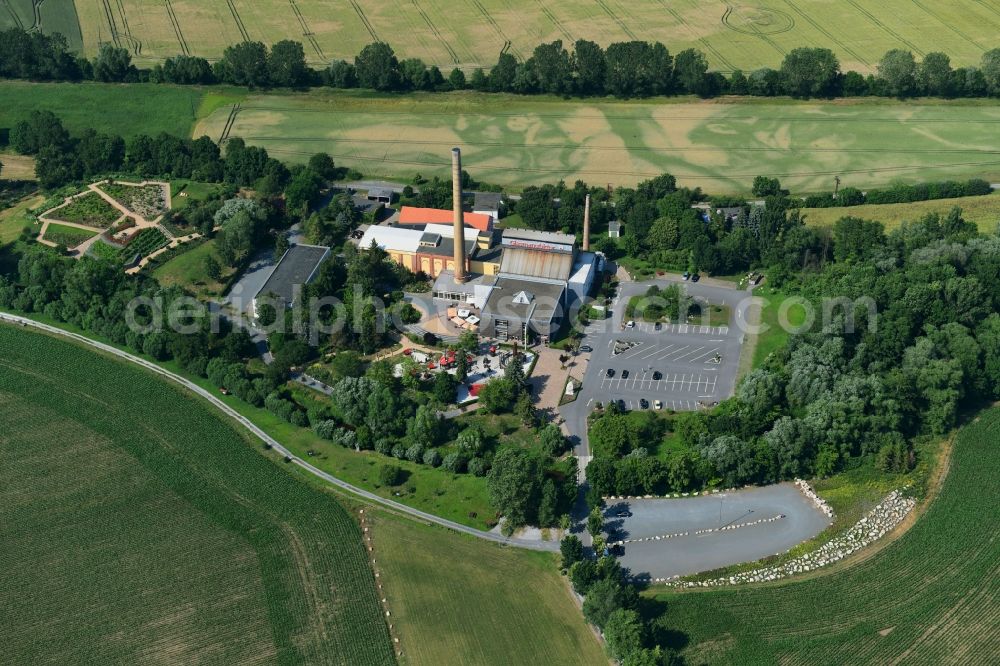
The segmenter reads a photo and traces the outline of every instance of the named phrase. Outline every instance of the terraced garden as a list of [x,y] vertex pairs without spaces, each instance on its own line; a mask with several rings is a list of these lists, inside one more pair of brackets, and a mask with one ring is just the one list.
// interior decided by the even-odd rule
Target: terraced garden
[[131,211],[148,220],[152,220],[166,211],[166,197],[163,185],[158,184],[136,185],[126,185],[121,183],[114,182],[98,184],[99,188]]
[[281,462],[255,450],[258,446],[195,398],[144,371],[66,342],[18,328],[0,327],[0,444],[5,454],[0,476],[5,499],[0,508],[3,530],[0,639],[6,663],[291,663],[389,665],[395,661],[358,525],[331,496],[288,475]]
[[73,199],[68,205],[49,211],[44,214],[46,218],[84,225],[101,229],[106,229],[112,226],[116,220],[122,217],[122,213],[95,192],[91,191]]
[[69,248],[74,247],[94,237],[96,232],[50,222],[43,237],[44,239]]
[[655,601],[666,605],[665,625],[680,631],[673,636],[689,664],[748,664],[752,663],[825,664],[986,664],[1000,654],[1000,546],[996,529],[1000,508],[995,499],[1000,490],[1000,457],[996,456],[1000,433],[1000,408],[993,408],[964,428],[955,441],[951,463],[941,491],[904,536],[863,562],[804,581],[704,592],[655,594]]

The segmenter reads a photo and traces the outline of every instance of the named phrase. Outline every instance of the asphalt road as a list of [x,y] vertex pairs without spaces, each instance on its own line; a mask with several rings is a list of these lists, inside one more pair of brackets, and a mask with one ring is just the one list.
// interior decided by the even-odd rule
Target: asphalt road
[[[704,496],[673,499],[645,499],[609,502],[606,512],[606,526],[612,541],[644,539],[649,540],[625,543],[619,560],[632,576],[641,579],[667,578],[686,575],[758,559],[784,552],[819,533],[830,524],[830,520],[790,482]],[[725,530],[694,534],[696,531],[741,525]],[[631,517],[620,518],[616,515],[623,509],[631,511]],[[688,536],[654,539],[687,532]]]
[[[644,293],[652,285],[663,287],[680,282],[671,278],[654,281],[622,282],[612,308],[612,316],[605,320],[591,323],[586,330],[583,344],[592,347],[581,389],[576,400],[560,408],[582,464],[589,459],[586,420],[598,401],[605,405],[611,400],[622,400],[628,409],[639,409],[641,399],[648,400],[650,410],[659,399],[666,410],[690,411],[731,396],[734,388],[743,338],[742,322],[752,294],[738,289],[680,281],[690,296],[716,304],[726,304],[731,310],[731,320],[728,325],[665,324],[657,331],[652,323],[638,323],[632,328],[622,328],[625,305],[632,296]],[[616,343],[629,344],[629,348],[616,350]]]
[[16,325],[29,326],[82,343],[140,366],[177,383],[206,400],[263,442],[288,459],[289,464],[293,464],[343,490],[365,499],[370,502],[384,506],[417,519],[436,524],[479,538],[507,545],[533,550],[558,551],[560,545],[556,542],[538,541],[505,537],[499,534],[481,531],[419,510],[380,496],[347,483],[317,468],[293,454],[280,443],[258,427],[251,421],[230,407],[211,392],[184,378],[163,368],[156,364],[114,347],[62,329],[19,316],[0,312],[0,321],[6,321]]

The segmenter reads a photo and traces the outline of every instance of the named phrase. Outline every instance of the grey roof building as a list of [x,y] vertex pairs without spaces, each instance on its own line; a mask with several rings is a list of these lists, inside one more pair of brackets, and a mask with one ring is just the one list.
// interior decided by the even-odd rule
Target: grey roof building
[[388,204],[392,203],[394,192],[390,188],[373,187],[368,190],[367,195],[367,200]]
[[532,332],[544,337],[551,337],[560,327],[563,315],[564,285],[511,278],[500,277],[496,281],[482,310],[483,318],[480,326],[483,334],[503,341],[514,340],[525,342],[530,338]]
[[266,296],[287,307],[291,307],[301,292],[302,287],[314,279],[321,265],[329,256],[331,252],[330,247],[299,244],[292,246],[284,253],[265,283],[254,297],[250,313],[253,318],[257,317],[258,300]]
[[498,219],[502,201],[502,194],[493,192],[476,192],[474,198],[473,211],[476,213],[490,215],[494,221]]

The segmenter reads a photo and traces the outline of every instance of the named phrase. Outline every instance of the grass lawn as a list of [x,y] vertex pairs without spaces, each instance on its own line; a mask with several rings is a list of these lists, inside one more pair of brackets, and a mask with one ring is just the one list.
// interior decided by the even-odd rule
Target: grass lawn
[[214,183],[204,183],[196,181],[184,180],[176,180],[171,182],[171,188],[172,206],[173,210],[181,210],[187,207],[193,201],[201,201],[207,199],[211,194],[220,189],[221,185]]
[[142,369],[55,337],[7,325],[0,327],[0,430],[4,453],[0,475],[5,497],[0,513],[4,531],[4,616],[0,636],[8,663],[199,663],[312,663],[395,664],[358,523],[329,495],[294,479],[274,454],[265,455],[258,446],[200,399]]
[[92,83],[32,83],[16,81],[0,81],[0,127],[11,127],[34,110],[48,110],[60,117],[67,129],[76,134],[88,127],[103,132],[112,132],[127,137],[142,133],[154,135],[160,131],[180,136],[189,136],[203,95],[201,88],[150,84],[133,84],[123,85]]
[[739,664],[764,663],[831,664],[967,664],[991,662],[1000,650],[1000,625],[997,608],[999,548],[995,534],[1000,505],[988,499],[1000,493],[1000,459],[994,454],[1000,433],[1000,409],[991,409],[963,428],[955,441],[951,461],[941,489],[906,534],[863,561],[838,567],[804,580],[704,592],[670,593],[659,591],[656,600],[667,605],[661,622],[675,631],[675,643],[683,646],[686,663]]
[[995,233],[1000,223],[1000,194],[989,195],[899,204],[867,205],[842,208],[802,209],[806,224],[813,226],[822,226],[831,227],[842,217],[850,216],[879,221],[885,225],[887,231],[897,228],[905,221],[914,222],[918,221],[928,214],[935,212],[945,217],[955,205],[962,209],[964,219],[976,223],[982,233]]
[[19,237],[22,229],[26,226],[31,226],[34,222],[25,216],[25,212],[42,204],[46,199],[41,196],[35,196],[24,199],[8,209],[0,210],[0,246],[9,243]]
[[[583,180],[592,184],[628,185],[669,171],[681,184],[714,193],[747,193],[755,174],[776,175],[793,193],[833,189],[833,175],[840,175],[843,184],[866,188],[900,179],[909,181],[974,176],[988,178],[1000,175],[1000,162],[985,148],[991,145],[1000,108],[977,101],[838,100],[834,102],[748,99],[696,100],[681,98],[628,101],[585,100],[462,93],[383,96],[364,92],[323,89],[302,93],[252,94],[243,103],[231,132],[283,159],[302,163],[319,150],[327,152],[339,163],[374,177],[448,176],[450,146],[463,146],[466,167],[475,178],[516,188],[544,182]],[[219,137],[231,110],[223,106],[198,123],[195,133]]]
[[[445,74],[458,65],[469,74],[475,67],[491,67],[504,47],[523,62],[537,45],[559,39],[567,46],[582,38],[606,44],[631,40],[662,40],[673,54],[691,47],[704,52],[712,69],[751,71],[764,67],[778,67],[784,54],[800,45],[833,49],[845,67],[870,72],[886,50],[905,47],[918,54],[937,50],[948,54],[955,66],[978,65],[983,49],[992,47],[997,17],[990,5],[967,0],[915,5],[907,0],[853,0],[849,2],[758,0],[749,4],[710,0],[633,0],[629,2],[582,0],[482,0],[471,3],[406,3],[372,0],[343,6],[334,17],[324,3],[270,0],[230,3],[220,0],[201,0],[197,3],[171,2],[169,11],[151,12],[145,0],[119,0],[112,11],[122,45],[142,44],[135,60],[148,64],[184,52],[218,59],[226,45],[257,39],[268,45],[288,38],[302,42],[307,60],[318,66],[339,58],[350,61],[368,42],[387,41],[400,59],[416,57],[441,67]],[[75,3],[80,26],[69,0],[46,0],[40,7],[46,29],[60,13],[66,16],[57,27],[75,31],[74,50],[81,31],[86,54],[93,57],[102,41],[109,41],[108,16],[100,3]],[[31,0],[7,0],[20,7],[23,25],[32,26]],[[0,15],[0,26],[8,19],[5,12]]]
[[36,180],[35,171],[35,161],[32,156],[22,155],[6,151],[0,153],[0,165],[2,165],[2,169],[0,169],[0,177],[4,180],[28,180],[32,181]]
[[572,599],[566,580],[559,575],[557,555],[508,548],[402,518],[380,510],[370,511],[375,557],[404,663],[414,666],[437,666],[443,664],[491,665],[500,664],[607,665],[608,660]]
[[[754,295],[766,301],[762,306],[760,318],[762,332],[757,335],[752,357],[752,368],[758,368],[770,354],[786,345],[791,333],[782,326],[780,314],[781,305],[790,295],[778,290],[772,289],[766,285],[754,291]],[[792,327],[801,326],[805,321],[805,312],[800,306],[792,306],[786,309],[785,318],[786,322]]]
[[[209,296],[219,296],[224,288],[224,284],[209,278],[205,270],[204,262],[209,256],[213,256],[221,263],[214,239],[202,242],[194,241],[191,245],[191,249],[184,250],[153,270],[152,275],[163,286],[180,286],[188,289],[198,295]],[[224,281],[233,269],[224,267],[223,277]]]
[[79,228],[62,225],[55,223],[50,223],[47,228],[44,235],[44,239],[71,248],[76,246],[94,237],[98,232],[84,230]]

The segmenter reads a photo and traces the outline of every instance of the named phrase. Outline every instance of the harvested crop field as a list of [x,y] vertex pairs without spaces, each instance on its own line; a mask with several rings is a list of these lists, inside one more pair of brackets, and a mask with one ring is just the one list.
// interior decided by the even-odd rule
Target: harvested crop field
[[[151,61],[183,53],[218,58],[227,45],[250,39],[270,44],[285,38],[302,41],[308,60],[324,64],[335,58],[351,58],[371,41],[386,41],[395,47],[400,57],[418,57],[443,68],[491,66],[503,49],[523,60],[537,44],[559,39],[568,45],[581,38],[605,44],[627,40],[662,41],[674,53],[686,48],[702,49],[715,69],[748,71],[778,64],[786,52],[798,46],[822,46],[834,50],[847,67],[870,71],[884,52],[892,48],[907,48],[918,54],[938,50],[946,52],[959,66],[977,63],[983,51],[996,45],[1000,13],[993,3],[980,0],[956,0],[946,3],[912,2],[908,0],[756,0],[746,3],[710,0],[476,0],[472,2],[357,0],[338,2],[331,0],[168,0],[158,4],[145,0],[120,0],[109,2],[76,2],[85,51],[95,54],[99,43],[108,41],[131,50],[139,61]],[[76,17],[70,0],[48,0],[42,5],[42,29],[75,28]],[[3,0],[30,26],[32,0]],[[0,10],[0,26],[15,24],[10,13]]]
[[[650,100],[629,102],[583,101],[467,93],[397,97],[319,90],[307,94],[253,95],[244,100],[227,137],[241,137],[285,160],[303,162],[316,152],[329,152],[339,165],[354,167],[368,176],[448,175],[451,146],[463,147],[465,168],[477,179],[517,187],[546,182],[583,180],[593,185],[628,185],[670,171],[682,184],[715,193],[746,193],[755,175],[775,176],[794,191],[832,190],[834,177],[863,189],[897,180],[913,181],[976,176],[986,178],[1000,174],[1000,150],[995,145],[995,132],[1000,120],[1000,107],[976,103],[898,103],[868,100],[827,103]],[[197,124],[193,135],[221,139],[232,109],[222,106]]]
[[665,604],[664,622],[681,633],[686,663],[737,664],[976,664],[992,663],[1000,650],[1000,548],[996,527],[1000,509],[994,499],[1000,490],[1000,459],[995,454],[1000,435],[1000,409],[993,408],[962,429],[955,441],[950,467],[939,494],[904,536],[863,562],[808,580],[736,589],[718,589],[707,592],[659,593],[656,599]]
[[0,476],[5,498],[0,510],[4,538],[0,636],[6,663],[280,663],[391,664],[395,662],[358,525],[332,497],[291,477],[276,459],[269,459],[251,447],[258,447],[194,397],[143,370],[49,336],[3,325],[0,329],[0,446],[5,454]]

